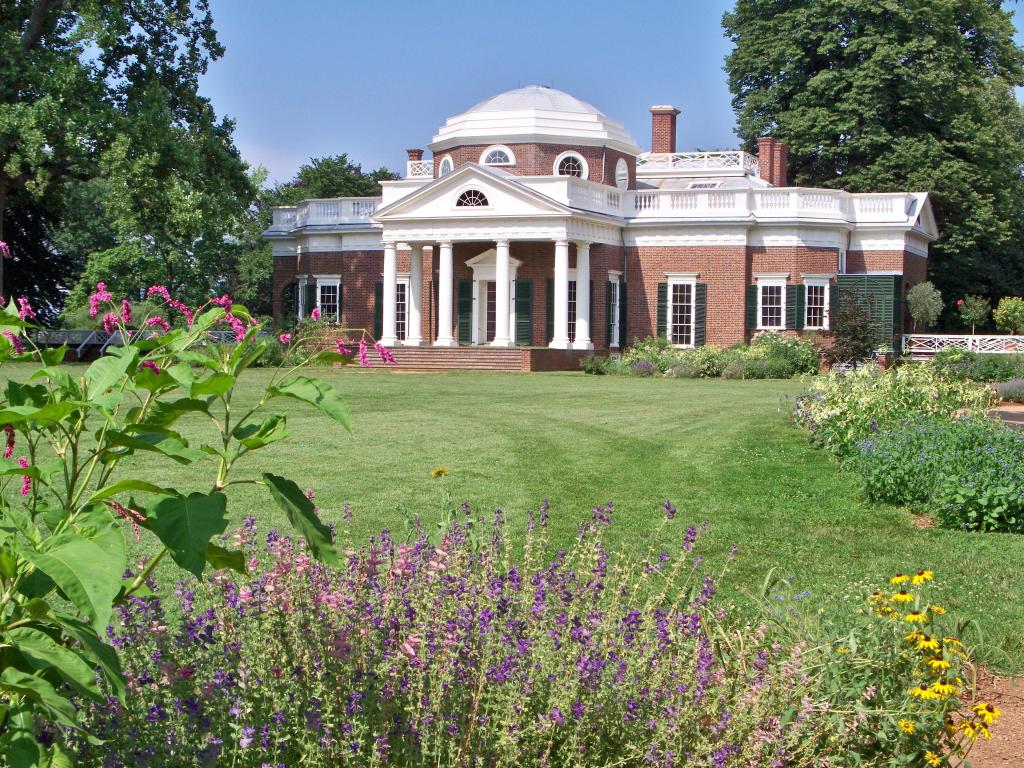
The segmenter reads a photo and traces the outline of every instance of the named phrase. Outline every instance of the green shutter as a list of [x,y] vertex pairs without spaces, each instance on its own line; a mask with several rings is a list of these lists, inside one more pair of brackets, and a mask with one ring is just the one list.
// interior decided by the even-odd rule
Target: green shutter
[[755,330],[758,326],[758,286],[754,284],[747,286],[746,293],[746,330]]
[[625,348],[628,343],[627,329],[628,309],[627,282],[621,282],[619,288],[619,348]]
[[515,344],[528,346],[532,344],[532,281],[527,279],[516,279],[515,284],[515,316],[516,320],[515,335]]
[[799,329],[803,327],[803,299],[804,295],[803,290],[804,286],[800,285],[786,285],[786,329]]
[[612,325],[611,321],[612,315],[612,289],[611,291],[612,282],[608,281],[606,284],[605,302],[606,314],[606,347],[610,347],[612,340]]
[[378,281],[375,285],[374,318],[374,337],[379,340],[383,332],[383,283]]
[[473,286],[471,280],[460,280],[458,284],[457,303],[457,343],[462,344],[472,344],[472,338]]
[[307,283],[305,287],[305,294],[303,310],[304,310],[304,316],[308,317],[313,308],[317,306],[317,285],[312,283]]
[[694,310],[694,319],[693,338],[695,346],[703,346],[706,342],[707,293],[707,283],[696,283],[695,287]]
[[829,320],[828,324],[829,330],[834,330],[834,318],[838,315],[840,304],[840,291],[838,283],[832,283],[829,287]]
[[546,293],[545,297],[546,307],[546,336],[549,343],[553,340],[554,336],[554,278],[548,278],[546,282]]
[[840,275],[837,279],[844,298],[864,304],[868,309],[872,327],[879,343],[898,344],[897,329],[902,328],[902,322],[897,313],[902,311],[900,291],[902,281],[900,276],[886,275]]
[[667,337],[668,290],[668,283],[658,283],[657,288],[657,296],[656,335],[661,338]]

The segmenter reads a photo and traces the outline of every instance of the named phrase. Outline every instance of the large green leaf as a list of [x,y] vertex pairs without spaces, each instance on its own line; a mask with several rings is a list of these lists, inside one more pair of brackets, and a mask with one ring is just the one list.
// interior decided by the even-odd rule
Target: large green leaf
[[130,345],[126,347],[114,347],[108,348],[108,353],[95,360],[86,371],[85,378],[87,385],[87,399],[103,393],[115,386],[134,364],[139,351]]
[[346,404],[340,394],[330,385],[322,381],[305,376],[294,376],[275,386],[269,387],[267,391],[271,397],[280,396],[290,397],[316,406],[324,413],[351,431],[350,421]]
[[[244,370],[250,366],[264,354],[269,345],[268,341],[264,340],[251,344],[238,344],[231,353],[228,362],[231,372],[236,377]],[[255,328],[247,332],[247,335],[255,332]]]
[[292,480],[264,472],[263,478],[273,498],[280,508],[285,512],[294,528],[305,537],[311,552],[317,559],[329,565],[341,565],[336,550],[332,542],[329,528],[317,518],[313,504]]
[[68,700],[61,696],[48,681],[15,668],[8,666],[0,675],[0,691],[20,695],[44,708],[59,721],[72,727],[78,727],[75,718],[75,710]]
[[205,379],[192,383],[190,390],[190,394],[193,398],[209,396],[221,396],[231,389],[234,384],[235,380],[232,375],[222,372],[215,372]]
[[11,707],[6,723],[6,733],[0,736],[0,751],[10,768],[39,768],[43,758],[42,750],[35,737],[34,720],[31,703],[25,702]]
[[136,434],[132,435],[122,431],[109,431],[106,435],[107,439],[111,445],[127,448],[129,453],[138,450],[159,453],[181,464],[187,464],[198,459],[205,458],[203,452],[188,446],[181,437],[176,434],[164,430]]
[[174,491],[141,480],[125,479],[104,487],[95,492],[89,499],[87,503],[95,503],[112,497],[125,491],[138,491],[162,495],[174,495]]
[[232,436],[248,449],[256,449],[281,440],[287,437],[286,417],[282,415],[271,415],[258,424],[239,425],[232,431]]
[[38,671],[53,668],[82,694],[97,701],[103,701],[93,670],[77,652],[56,642],[53,638],[40,630],[29,627],[19,627],[8,631],[7,635],[24,658]]
[[205,556],[208,563],[215,569],[231,569],[241,573],[246,573],[245,556],[241,551],[230,550],[215,544],[211,543],[207,545]]
[[151,405],[145,417],[145,422],[138,426],[145,428],[169,427],[185,414],[195,412],[208,413],[209,406],[205,400],[189,398],[181,398],[171,401],[159,401]]
[[50,578],[64,593],[76,608],[88,617],[96,632],[103,632],[109,621],[112,602],[119,592],[121,576],[126,566],[126,559],[111,551],[108,539],[101,543],[84,537],[76,532],[67,531],[46,540],[39,551],[23,547],[18,550],[20,554],[35,565],[38,570]]
[[213,536],[223,533],[227,526],[226,507],[227,499],[223,493],[204,494],[193,493],[188,496],[161,497],[155,500],[148,507],[147,525],[170,551],[172,557],[178,565],[194,574],[197,578],[201,577],[205,564],[207,546]]
[[30,405],[12,406],[0,411],[0,424],[14,424],[29,421],[36,421],[42,423],[51,423],[60,421],[73,412],[81,409],[86,404],[75,401],[59,401],[39,407]]
[[123,701],[125,693],[125,681],[119,658],[116,651],[110,646],[103,642],[95,630],[88,624],[69,614],[57,612],[54,616],[66,634],[76,640],[98,666],[119,699]]

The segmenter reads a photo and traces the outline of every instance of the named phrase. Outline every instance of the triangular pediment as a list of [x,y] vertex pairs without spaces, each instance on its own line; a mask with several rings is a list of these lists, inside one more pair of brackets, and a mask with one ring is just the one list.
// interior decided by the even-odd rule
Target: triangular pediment
[[[433,181],[414,192],[376,211],[372,219],[383,222],[413,219],[518,217],[527,216],[563,216],[573,213],[567,206],[516,181],[514,177],[474,164],[466,164],[456,171]],[[471,191],[478,193],[486,200],[487,205],[461,206],[457,204],[460,196]]]
[[919,195],[919,211],[917,219],[914,224],[916,228],[933,238],[937,238],[939,234],[937,224],[931,204],[930,198],[925,192]]

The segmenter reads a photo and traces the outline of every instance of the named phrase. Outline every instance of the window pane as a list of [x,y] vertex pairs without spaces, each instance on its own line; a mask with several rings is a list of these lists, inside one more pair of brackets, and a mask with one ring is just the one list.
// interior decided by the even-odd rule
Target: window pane
[[809,328],[820,328],[824,327],[825,299],[826,287],[823,285],[808,285],[806,288],[806,317],[805,326]]
[[673,344],[686,345],[692,344],[693,285],[687,284],[672,284],[671,289],[671,323],[669,331],[670,340]]
[[783,285],[762,285],[761,290],[761,327],[768,328],[783,328],[782,308],[783,304]]
[[322,321],[338,323],[338,286],[333,284],[325,284],[319,286],[319,304]]
[[403,341],[406,337],[406,319],[407,315],[406,292],[407,285],[404,283],[397,283],[396,288],[396,338]]
[[576,280],[570,280],[568,284],[568,334],[570,342],[575,341],[576,302]]

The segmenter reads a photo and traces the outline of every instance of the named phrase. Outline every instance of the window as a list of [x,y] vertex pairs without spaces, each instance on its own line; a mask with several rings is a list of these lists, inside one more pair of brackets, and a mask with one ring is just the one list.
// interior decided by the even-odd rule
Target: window
[[782,329],[785,325],[785,280],[758,280],[758,329]]
[[398,340],[405,340],[407,329],[407,301],[408,283],[404,281],[398,281],[396,284],[396,308],[395,335]]
[[672,344],[679,346],[693,346],[693,315],[694,283],[675,282],[669,284],[670,296],[670,310],[668,334]]
[[340,306],[339,298],[340,290],[338,280],[333,280],[318,278],[317,283],[318,290],[317,305],[321,313],[321,318],[324,322],[333,323],[338,323]]
[[452,172],[454,168],[453,162],[451,156],[446,156],[441,159],[438,169],[438,176],[440,177],[448,174]]
[[582,156],[575,152],[568,151],[560,154],[556,159],[553,166],[553,170],[556,175],[565,176],[572,176],[585,179],[589,177],[589,170],[586,161]]
[[825,281],[815,281],[805,280],[805,302],[806,312],[803,326],[808,329],[828,329],[829,282]]
[[575,342],[576,313],[576,308],[577,284],[575,279],[568,282],[568,317],[567,321],[569,342]]
[[620,324],[619,314],[620,312],[620,282],[617,276],[610,280],[608,285],[609,297],[609,346],[614,348],[619,346]]
[[491,166],[509,166],[515,164],[515,160],[511,150],[503,146],[493,146],[485,150],[481,157],[481,164]]
[[616,163],[615,174],[615,178],[616,186],[621,190],[626,190],[629,183],[629,170],[628,165],[624,159],[620,158]]
[[297,312],[297,318],[301,318],[307,315],[312,308],[306,306],[307,302],[308,278],[305,276],[300,276],[297,282],[297,300],[296,304]]
[[471,189],[465,191],[458,196],[456,203],[456,207],[481,207],[488,206],[489,202],[484,194],[478,190]]

